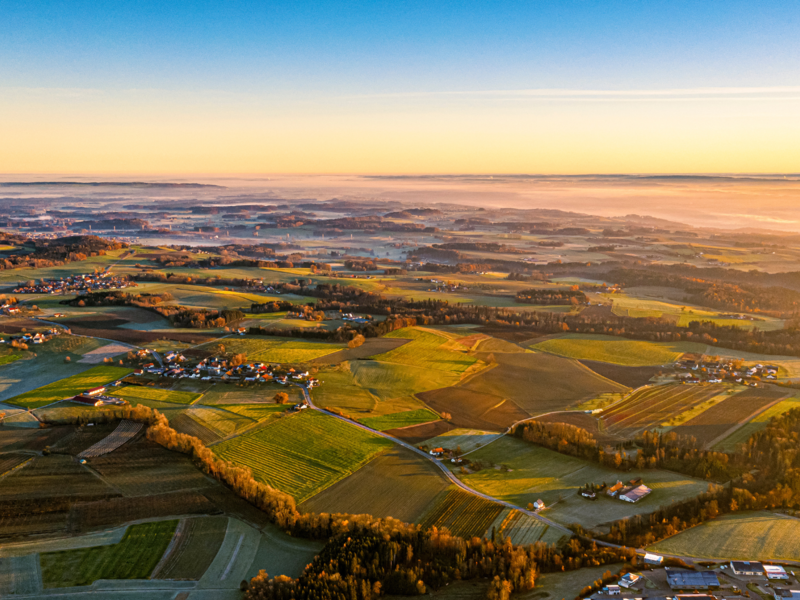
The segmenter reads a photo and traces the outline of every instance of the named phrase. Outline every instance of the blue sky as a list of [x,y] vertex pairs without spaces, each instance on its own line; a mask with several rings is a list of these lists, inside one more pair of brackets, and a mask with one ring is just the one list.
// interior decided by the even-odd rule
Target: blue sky
[[[495,2],[127,2],[123,1],[13,2],[0,0],[0,96],[1,107],[28,110],[23,90],[55,90],[52,108],[40,107],[49,114],[68,108],[57,99],[65,89],[105,94],[105,101],[94,99],[81,107],[84,112],[118,109],[118,120],[133,102],[139,110],[152,109],[156,122],[193,96],[210,94],[223,120],[235,117],[244,101],[254,120],[289,110],[296,117],[304,106],[311,121],[351,112],[383,115],[390,120],[395,111],[419,114],[419,123],[432,113],[461,115],[465,122],[489,123],[492,111],[506,110],[526,118],[514,94],[500,106],[496,96],[480,94],[536,90],[666,91],[705,88],[744,88],[769,97],[778,86],[784,96],[800,85],[800,2],[565,1]],[[151,94],[146,101],[115,96],[132,90]],[[367,136],[377,125],[363,123],[361,136]],[[782,96],[779,114],[792,114]],[[766,116],[770,109],[758,107],[756,116]],[[567,110],[555,118],[573,121]],[[568,93],[560,102],[577,102]],[[578,107],[576,117],[589,114]]]

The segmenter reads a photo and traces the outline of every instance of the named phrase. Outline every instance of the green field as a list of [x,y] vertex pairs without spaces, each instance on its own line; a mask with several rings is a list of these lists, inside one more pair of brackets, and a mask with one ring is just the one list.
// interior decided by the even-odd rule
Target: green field
[[418,409],[418,410],[398,412],[381,416],[365,418],[359,420],[364,424],[379,431],[384,431],[397,428],[411,426],[438,420],[439,416],[427,409]]
[[488,444],[499,438],[501,434],[494,432],[458,428],[447,432],[434,438],[428,440],[424,443],[431,448],[438,447],[442,447],[454,451],[460,448],[461,453],[471,452]]
[[22,354],[16,353],[8,353],[10,354],[0,355],[0,366],[6,365],[11,363],[22,358]]
[[219,408],[200,406],[189,408],[187,414],[222,437],[226,437],[243,431],[251,426],[256,424],[256,420],[235,412]]
[[343,363],[322,370],[316,375],[323,384],[312,392],[316,403],[321,406],[337,408],[354,417],[370,417],[423,408],[425,404],[413,398],[413,394],[456,384],[460,378],[460,374],[369,360],[358,360]]
[[[536,446],[510,436],[506,436],[469,455],[468,459],[508,467],[509,471],[489,467],[472,474],[458,475],[465,483],[479,491],[524,507],[541,498],[549,508],[545,515],[563,524],[579,523],[586,527],[595,527],[607,522],[637,514],[652,513],[657,507],[693,497],[707,490],[707,482],[665,471],[651,470],[620,472]],[[577,496],[577,489],[589,482],[612,485],[618,480],[627,481],[635,477],[642,477],[645,484],[654,490],[649,496],[633,504],[603,496],[591,503]]]
[[754,560],[796,560],[800,554],[800,519],[767,512],[743,512],[726,515],[692,528],[653,545],[648,549],[655,552],[675,554],[700,558]]
[[478,361],[466,353],[466,347],[459,351],[448,338],[437,334],[415,328],[404,328],[390,333],[383,337],[392,338],[408,339],[412,341],[386,353],[374,356],[374,360],[423,368],[434,370],[458,373],[463,373]]
[[169,390],[159,388],[133,385],[127,386],[114,390],[112,395],[121,397],[134,404],[139,400],[153,400],[161,402],[180,404],[191,404],[201,397],[201,394],[190,392]]
[[130,368],[100,365],[91,368],[83,372],[14,397],[6,401],[10,404],[31,408],[35,408],[76,395],[85,390],[104,385],[120,378],[131,372]]
[[574,359],[599,361],[628,366],[646,366],[659,365],[676,362],[684,352],[705,352],[707,345],[688,342],[671,343],[639,341],[610,336],[586,334],[567,334],[530,345],[531,349],[550,353]]
[[275,337],[265,338],[246,337],[242,338],[226,338],[219,342],[211,342],[212,346],[222,342],[228,353],[238,354],[242,353],[246,355],[248,361],[254,361],[272,363],[303,363],[340,350],[344,348],[343,344],[322,343]]
[[250,467],[256,479],[292,495],[299,501],[303,501],[353,472],[378,453],[392,446],[392,442],[334,418],[312,410],[278,420],[262,428],[213,446],[213,450],[220,458]]
[[46,588],[81,586],[89,585],[100,579],[146,579],[156,566],[173,537],[178,521],[173,520],[131,525],[122,539],[118,544],[88,548],[40,554],[43,583]]

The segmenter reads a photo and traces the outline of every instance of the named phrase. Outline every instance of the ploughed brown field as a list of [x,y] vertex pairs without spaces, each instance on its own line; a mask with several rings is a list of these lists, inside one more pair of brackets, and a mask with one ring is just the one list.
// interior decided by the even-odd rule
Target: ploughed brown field
[[460,387],[449,387],[417,394],[417,396],[437,412],[446,412],[452,415],[451,423],[457,427],[480,429],[492,431],[503,431],[517,421],[528,418],[530,415],[510,400],[496,395],[482,393]]
[[693,385],[671,384],[641,389],[603,411],[600,416],[608,433],[628,438],[632,438],[641,431],[653,428],[675,416],[698,405],[723,392],[722,388],[712,385]]
[[680,435],[695,437],[702,446],[711,446],[720,438],[725,436],[739,425],[742,425],[771,405],[790,395],[785,390],[773,387],[750,388],[731,397],[715,405],[682,425],[675,427],[672,431]]
[[385,431],[384,433],[391,435],[408,443],[413,444],[419,444],[427,440],[445,433],[456,428],[448,422],[440,420],[428,423]]
[[634,389],[645,385],[649,383],[652,377],[662,370],[660,367],[647,366],[641,367],[632,367],[619,365],[597,361],[585,360],[578,361],[593,371],[604,377],[627,387]]

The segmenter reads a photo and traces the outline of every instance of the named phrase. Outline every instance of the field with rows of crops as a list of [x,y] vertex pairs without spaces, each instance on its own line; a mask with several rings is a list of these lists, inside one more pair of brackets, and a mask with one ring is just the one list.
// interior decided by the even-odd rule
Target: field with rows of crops
[[392,442],[369,433],[332,417],[313,411],[305,412],[284,417],[264,427],[213,446],[214,452],[221,458],[245,465],[251,468],[256,479],[292,495],[299,501],[305,500],[356,470],[375,455],[392,446]]

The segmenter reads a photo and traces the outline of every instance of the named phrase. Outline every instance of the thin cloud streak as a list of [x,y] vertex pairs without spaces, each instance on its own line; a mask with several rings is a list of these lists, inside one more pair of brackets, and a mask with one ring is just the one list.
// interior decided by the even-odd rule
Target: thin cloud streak
[[800,93],[800,86],[773,86],[771,87],[736,87],[682,88],[658,90],[639,89],[635,90],[597,90],[563,89],[555,88],[547,89],[498,90],[448,91],[433,91],[346,95],[341,98],[348,99],[437,97],[457,96],[488,97],[549,98],[571,98],[592,100],[615,99],[649,99],[653,98],[682,100],[688,97],[693,99],[698,98],[737,99],[743,97],[757,97],[765,99],[785,99],[781,96],[773,96],[764,98],[764,94],[787,94]]

